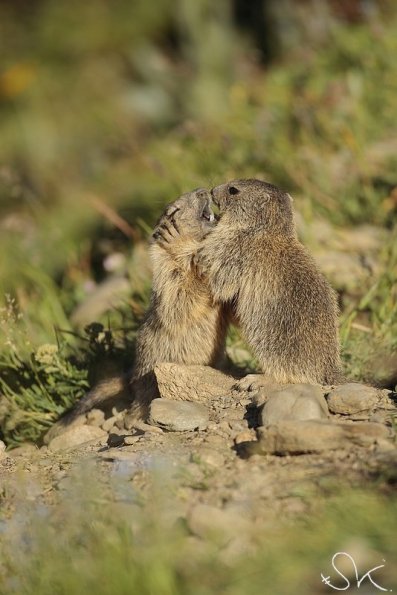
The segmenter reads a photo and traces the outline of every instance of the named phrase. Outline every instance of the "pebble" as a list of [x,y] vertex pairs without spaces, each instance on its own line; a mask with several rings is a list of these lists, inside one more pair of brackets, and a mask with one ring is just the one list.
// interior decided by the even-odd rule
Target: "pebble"
[[341,385],[331,390],[327,397],[327,401],[329,409],[332,413],[347,415],[355,414],[373,409],[377,404],[379,400],[377,389],[361,384],[351,383]]
[[103,411],[99,409],[92,409],[92,410],[88,412],[86,416],[88,426],[89,425],[98,426],[102,426],[102,425],[105,421],[105,415]]
[[56,437],[49,443],[48,448],[52,451],[60,451],[76,447],[87,442],[95,440],[105,445],[108,436],[107,432],[98,427],[94,426],[82,425],[83,426],[74,427],[67,431]]
[[107,418],[102,424],[102,426],[101,426],[104,431],[109,432],[120,418],[120,416],[118,415]]
[[329,415],[327,403],[323,395],[323,390],[320,386],[305,384],[291,384],[269,391],[268,395],[268,399],[261,411],[259,417],[260,425],[264,426],[272,424],[282,420],[297,420],[326,419]]
[[251,446],[250,453],[269,454],[297,454],[350,448],[354,445],[369,447],[389,437],[389,429],[380,424],[368,422],[338,422],[327,420],[305,420],[301,421],[283,420],[273,425],[257,429],[258,442]]
[[150,405],[149,422],[153,425],[158,426],[169,431],[184,431],[203,430],[207,428],[209,419],[208,411],[206,407],[201,404],[187,401],[178,401],[159,398],[153,400]]
[[[36,445],[29,443],[25,443],[8,452],[7,454],[12,457],[30,457],[33,455],[38,453],[39,451],[38,447]],[[0,458],[1,456],[1,442],[0,444]]]

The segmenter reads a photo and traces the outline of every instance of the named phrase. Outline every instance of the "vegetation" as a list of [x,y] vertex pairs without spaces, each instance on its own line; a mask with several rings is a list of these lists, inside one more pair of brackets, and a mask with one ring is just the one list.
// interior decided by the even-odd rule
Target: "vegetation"
[[[105,595],[136,593],[166,595],[203,595],[209,593],[223,593],[228,595],[290,593],[292,588],[297,595],[333,592],[322,583],[321,573],[335,586],[346,587],[346,582],[332,569],[331,557],[338,551],[347,551],[356,562],[360,579],[369,569],[383,564],[384,568],[374,572],[371,578],[384,589],[394,590],[397,583],[396,569],[394,563],[396,524],[396,503],[386,491],[376,494],[370,491],[342,490],[323,486],[326,491],[306,519],[283,519],[276,527],[258,525],[258,531],[254,538],[255,548],[235,552],[221,541],[216,533],[204,541],[192,538],[184,522],[171,523],[161,503],[164,496],[164,482],[155,488],[156,500],[144,505],[135,498],[126,473],[121,488],[119,483],[113,501],[105,499],[99,485],[88,487],[86,482],[77,479],[72,490],[64,491],[59,505],[46,509],[33,507],[22,490],[16,500],[19,512],[14,521],[3,526],[0,547],[0,591],[9,595],[85,594],[92,592]],[[357,588],[353,567],[340,564],[339,568],[351,582],[352,592]],[[374,588],[367,577],[362,583],[361,589]],[[95,474],[86,470],[94,483]]]
[[[96,380],[105,360],[109,370],[125,367],[132,351],[135,330],[147,302],[150,278],[142,246],[162,206],[183,191],[233,178],[257,175],[282,186],[293,194],[297,209],[312,226],[321,218],[340,228],[369,223],[385,230],[385,243],[379,270],[356,292],[341,292],[343,348],[347,370],[353,378],[368,379],[377,367],[377,357],[385,361],[396,347],[397,331],[396,177],[395,65],[397,54],[395,3],[371,3],[377,9],[354,24],[335,16],[325,2],[315,3],[310,11],[290,9],[286,18],[274,10],[272,25],[279,38],[273,60],[261,55],[227,0],[216,2],[179,0],[178,6],[167,0],[149,3],[120,0],[116,6],[103,0],[86,3],[40,0],[26,4],[22,0],[14,4],[0,3],[0,122],[2,133],[0,152],[0,366],[1,381],[0,424],[3,437],[10,446],[33,440]],[[114,307],[100,307],[94,319],[75,314],[106,283],[128,278],[130,291],[119,296]],[[108,334],[107,349],[97,349],[83,327],[94,322],[101,323]],[[235,331],[228,340],[232,349],[240,344]],[[43,363],[40,354],[52,353],[51,364]]]

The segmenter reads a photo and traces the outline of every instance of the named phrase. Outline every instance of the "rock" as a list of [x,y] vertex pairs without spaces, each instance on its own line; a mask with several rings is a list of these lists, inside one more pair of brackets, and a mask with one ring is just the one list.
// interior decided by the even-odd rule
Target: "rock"
[[356,414],[365,411],[370,411],[378,404],[379,400],[377,389],[361,384],[351,383],[341,385],[331,390],[327,397],[328,408],[333,413],[345,415]]
[[323,395],[323,390],[320,386],[305,384],[292,384],[273,389],[268,392],[268,398],[260,413],[259,419],[262,426],[272,424],[280,420],[297,420],[326,419],[329,415],[327,403]]
[[282,420],[273,425],[257,428],[258,442],[251,445],[249,453],[272,454],[297,454],[349,448],[354,445],[368,447],[389,437],[389,430],[384,425],[368,422],[337,422],[329,420],[306,420],[302,421]]
[[102,423],[102,429],[107,432],[111,432],[109,431],[115,426],[117,421],[120,419],[120,415],[116,415],[108,418]]
[[108,438],[107,432],[95,426],[81,425],[83,426],[74,427],[56,437],[48,445],[50,451],[59,451],[73,448],[81,445],[87,442],[96,441],[102,444],[106,444],[107,436]]
[[39,453],[39,450],[37,446],[33,444],[29,443],[25,443],[8,452],[7,454],[12,457],[29,457],[31,456]]
[[225,546],[232,539],[246,533],[250,526],[249,521],[242,515],[241,510],[225,509],[220,509],[214,506],[203,504],[198,504],[191,509],[187,516],[187,523],[188,527],[193,534],[203,539],[209,539],[214,541],[221,546]]
[[192,401],[205,403],[212,399],[226,395],[235,383],[234,379],[210,367],[195,365],[182,365],[167,363],[163,363],[156,366],[154,370],[156,376],[159,392],[163,399],[167,399],[185,401]]
[[150,406],[149,419],[149,423],[151,424],[170,431],[183,431],[202,430],[206,429],[209,420],[208,411],[203,405],[197,403],[158,398],[153,400]]
[[64,433],[67,432],[73,428],[77,428],[80,427],[86,423],[86,415],[82,414],[77,417],[70,422],[65,423],[63,419],[60,420],[53,425],[43,437],[43,444],[47,445],[58,436],[60,436]]
[[[124,436],[126,434],[126,430],[123,428],[119,428],[118,426],[114,425],[109,429],[108,434],[112,434],[120,436]],[[107,431],[106,429],[105,431]]]
[[105,419],[105,415],[103,411],[99,409],[92,409],[92,410],[88,412],[86,416],[87,424],[100,427],[104,423]]

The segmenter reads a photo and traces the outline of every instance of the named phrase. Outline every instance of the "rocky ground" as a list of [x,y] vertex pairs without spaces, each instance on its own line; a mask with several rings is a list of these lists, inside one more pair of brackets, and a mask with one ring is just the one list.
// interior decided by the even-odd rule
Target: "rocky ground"
[[[43,446],[25,445],[10,451],[0,449],[1,517],[4,521],[15,516],[23,502],[53,506],[78,485],[99,484],[100,499],[137,506],[154,501],[166,511],[170,521],[183,518],[196,548],[207,535],[215,535],[228,558],[243,547],[251,547],[259,528],[278,525],[288,518],[306,518],[319,498],[349,486],[388,488],[396,482],[397,456],[395,424],[397,412],[396,393],[360,384],[349,383],[337,387],[301,385],[276,386],[266,385],[260,376],[249,375],[239,380],[209,368],[161,363],[155,371],[161,397],[152,402],[148,426],[131,430],[126,405],[118,402],[105,411],[94,409],[65,428],[56,424],[46,436]],[[322,268],[341,292],[354,292],[376,268],[383,238],[367,225],[348,240],[324,226],[314,226],[319,236],[306,238],[317,246],[315,253]],[[309,233],[302,222],[298,222],[304,239]],[[328,248],[321,253],[322,241]],[[336,251],[330,254],[330,243]]]
[[389,483],[394,481],[397,459],[394,422],[397,411],[394,393],[359,384],[347,384],[336,387],[301,385],[274,386],[261,384],[261,377],[252,375],[238,380],[206,367],[163,364],[155,368],[161,397],[152,402],[148,429],[129,430],[125,428],[127,410],[117,405],[107,412],[96,409],[79,418],[69,427],[52,429],[43,447],[26,446],[1,454],[0,471],[4,488],[3,513],[9,516],[15,508],[15,477],[24,478],[25,497],[48,504],[55,502],[77,475],[92,473],[100,483],[103,496],[121,500],[138,496],[148,500],[152,498],[160,477],[161,492],[171,517],[184,518],[193,536],[201,538],[215,531],[228,550],[249,541],[257,528],[278,519],[309,512],[315,494],[325,494],[331,485],[364,485],[381,479]]

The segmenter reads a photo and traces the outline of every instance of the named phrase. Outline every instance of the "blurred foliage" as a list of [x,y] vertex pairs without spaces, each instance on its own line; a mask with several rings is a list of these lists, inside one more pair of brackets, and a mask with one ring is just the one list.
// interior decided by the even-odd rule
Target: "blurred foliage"
[[[128,279],[132,290],[116,308],[106,307],[99,319],[106,325],[134,328],[146,306],[150,278],[141,245],[163,205],[190,188],[218,183],[234,177],[260,176],[284,187],[294,195],[297,209],[313,226],[320,216],[341,227],[367,222],[389,229],[390,245],[395,241],[397,138],[395,111],[396,106],[397,12],[394,1],[260,1],[158,0],[155,4],[128,0],[93,0],[87,3],[62,0],[19,0],[0,3],[0,297],[6,310],[6,294],[14,301],[17,317],[13,325],[26,331],[16,334],[18,357],[29,367],[32,355],[41,345],[54,343],[54,327],[74,333],[76,309],[90,299],[106,280]],[[355,378],[364,378],[367,359],[379,348],[390,352],[396,332],[394,257],[388,247],[383,255],[381,276],[362,288],[361,295],[348,296],[343,303],[343,340],[348,370]],[[10,324],[0,324],[1,375],[15,364],[10,346]],[[365,309],[371,333],[363,339],[350,324]],[[60,351],[67,360],[85,343],[77,336],[72,335]],[[14,400],[22,408],[21,393],[13,387]],[[115,254],[121,264],[114,268]],[[236,346],[233,334],[229,343]]]
[[[6,484],[8,492],[16,491],[17,514],[3,526],[0,547],[0,591],[9,595],[85,595],[93,592],[103,595],[138,593],[142,595],[200,595],[218,593],[229,595],[259,595],[291,593],[301,595],[325,593],[321,575],[329,577],[332,584],[345,588],[347,583],[332,569],[331,560],[335,552],[345,551],[353,556],[358,566],[359,579],[371,568],[384,565],[372,574],[372,579],[385,590],[395,590],[397,577],[394,559],[397,515],[396,502],[387,492],[341,489],[340,485],[329,488],[327,497],[318,499],[304,519],[278,519],[276,526],[268,521],[263,527],[259,518],[252,546],[233,550],[233,543],[225,544],[216,533],[203,539],[193,538],[181,516],[178,523],[167,518],[167,510],[177,511],[163,504],[167,485],[164,481],[154,486],[155,499],[148,503],[140,502],[132,487],[128,471],[119,477],[111,499],[104,497],[103,487],[96,484],[94,471],[87,468],[76,488],[76,482],[63,486],[60,502],[54,507],[40,507],[32,502],[30,486]],[[340,565],[338,569],[351,579],[351,591],[357,589],[353,568]],[[370,580],[368,576],[362,580],[361,588],[372,593]]]

